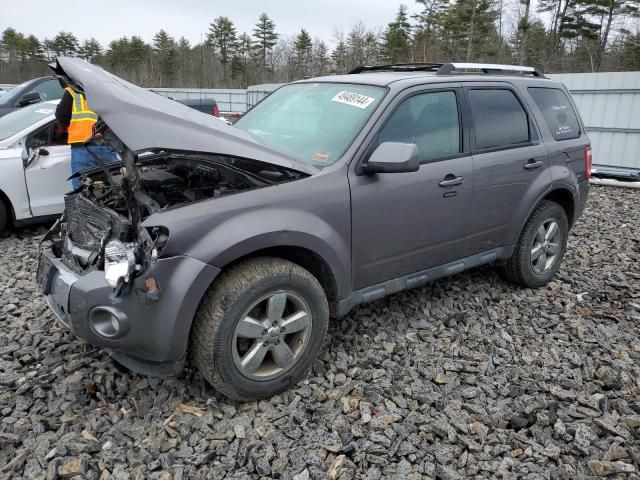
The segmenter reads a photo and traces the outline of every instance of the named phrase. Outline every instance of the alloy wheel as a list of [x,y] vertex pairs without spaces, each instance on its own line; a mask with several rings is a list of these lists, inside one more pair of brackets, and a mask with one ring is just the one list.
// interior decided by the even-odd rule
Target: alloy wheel
[[251,305],[242,316],[235,328],[233,339],[233,359],[237,368],[245,377],[255,380],[267,380],[278,376],[293,367],[306,349],[312,329],[312,317],[309,306],[301,297],[291,291],[277,291],[265,295]]
[[561,234],[558,222],[554,219],[548,219],[540,226],[536,232],[531,251],[531,262],[534,272],[541,274],[552,268],[561,250]]

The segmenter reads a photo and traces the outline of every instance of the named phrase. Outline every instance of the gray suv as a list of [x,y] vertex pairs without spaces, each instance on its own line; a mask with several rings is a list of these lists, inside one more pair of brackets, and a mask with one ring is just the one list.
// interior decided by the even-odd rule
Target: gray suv
[[122,163],[80,172],[82,187],[67,195],[65,213],[44,239],[37,276],[47,302],[60,320],[79,337],[108,351],[116,361],[142,374],[170,374],[182,369],[187,356],[214,387],[231,398],[246,400],[271,396],[291,386],[303,376],[322,347],[329,319],[346,315],[354,306],[483,264],[496,263],[508,279],[528,289],[546,285],[557,271],[566,249],[568,232],[583,210],[589,190],[591,147],[568,91],[533,68],[477,64],[420,64],[361,67],[345,75],[304,80],[279,88],[233,126],[137,87],[79,59],[60,58],[55,71],[78,91],[83,91],[100,117],[97,139],[116,151]]

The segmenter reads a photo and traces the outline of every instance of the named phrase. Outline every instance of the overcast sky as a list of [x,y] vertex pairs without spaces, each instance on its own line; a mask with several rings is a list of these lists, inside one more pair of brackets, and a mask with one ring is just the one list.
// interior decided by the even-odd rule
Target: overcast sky
[[[275,22],[278,33],[291,36],[304,28],[313,36],[331,42],[335,28],[347,31],[360,20],[369,28],[382,28],[393,19],[400,3],[406,3],[412,14],[419,10],[413,0],[398,1],[388,0],[159,0],[106,0],[95,2],[72,0],[57,2],[49,0],[27,0],[19,4],[10,1],[13,7],[3,6],[0,10],[0,31],[10,26],[23,33],[36,35],[40,39],[51,38],[61,30],[73,32],[80,40],[93,36],[106,46],[109,41],[124,36],[140,35],[145,41],[150,42],[155,32],[163,28],[170,34],[177,38],[183,35],[194,44],[200,42],[201,34],[206,34],[210,23],[218,16],[228,16],[234,23],[238,32],[251,33],[259,15],[265,11]],[[85,14],[82,18],[80,12]]]

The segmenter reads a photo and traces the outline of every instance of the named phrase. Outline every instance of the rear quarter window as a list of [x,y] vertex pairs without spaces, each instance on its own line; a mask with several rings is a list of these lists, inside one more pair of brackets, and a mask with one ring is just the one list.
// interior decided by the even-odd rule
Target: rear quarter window
[[559,89],[542,87],[529,87],[528,91],[544,117],[546,123],[549,128],[554,139],[558,141],[562,140],[578,138],[580,135],[580,125],[576,114],[565,92]]

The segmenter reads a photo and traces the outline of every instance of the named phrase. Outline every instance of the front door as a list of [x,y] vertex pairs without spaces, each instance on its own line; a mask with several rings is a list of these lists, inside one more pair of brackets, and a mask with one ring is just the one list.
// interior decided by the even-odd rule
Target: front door
[[65,132],[61,132],[55,124],[50,124],[36,132],[27,139],[27,147],[30,152],[29,161],[25,169],[25,175],[31,210],[33,216],[55,215],[61,213],[64,208],[64,195],[72,189],[71,181],[66,180],[71,174],[70,159],[72,150],[66,143]]
[[352,248],[353,286],[355,290],[450,262],[464,256],[466,225],[470,209],[473,180],[473,164],[465,146],[460,112],[461,90],[455,87],[444,89],[423,89],[411,92],[397,101],[375,137],[370,152],[379,144],[387,141],[416,143],[421,156],[421,166],[417,172],[367,175],[349,174],[352,199]]

